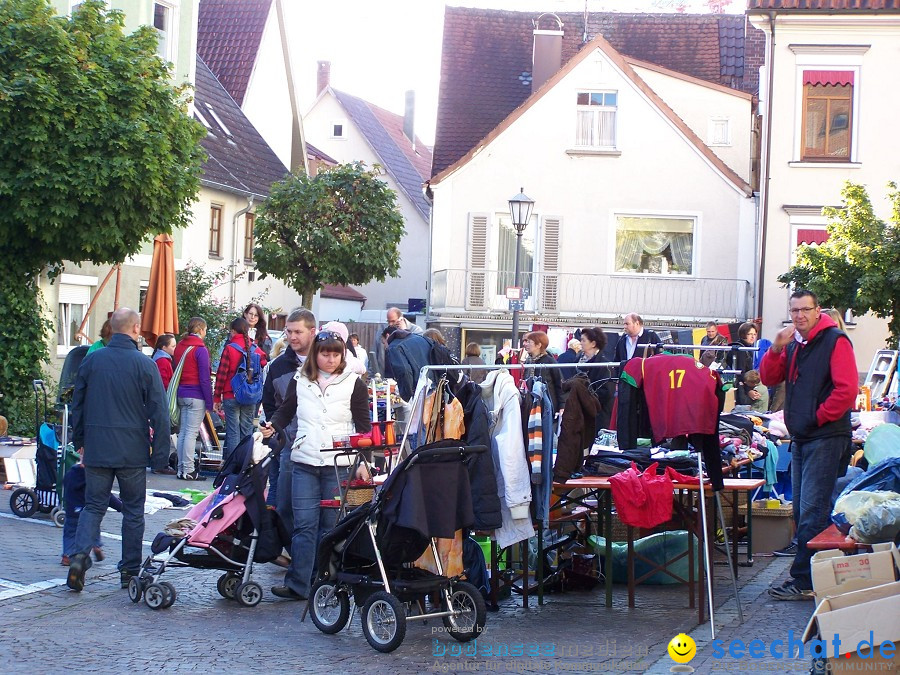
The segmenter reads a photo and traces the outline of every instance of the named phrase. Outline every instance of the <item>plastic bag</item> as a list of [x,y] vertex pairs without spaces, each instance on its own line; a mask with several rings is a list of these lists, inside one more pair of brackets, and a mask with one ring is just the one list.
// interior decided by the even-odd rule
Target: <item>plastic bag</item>
[[870,543],[889,542],[894,540],[900,532],[900,494],[894,499],[890,499],[873,505],[857,519],[850,531],[850,536],[863,543]]
[[[680,558],[668,564],[666,569],[685,580],[689,577],[689,556],[685,555],[691,541],[695,547],[694,564],[694,579],[699,578],[700,548],[695,537],[684,530],[657,533],[634,541],[635,559],[635,578],[639,579],[651,571],[651,567],[641,556],[653,561],[658,566],[682,554]],[[627,543],[614,542],[612,546],[612,560],[604,563],[603,569],[605,574],[612,574],[614,583],[627,583]],[[656,571],[640,583],[644,584],[665,585],[680,583],[677,579],[664,571]],[[604,559],[606,551],[606,539],[597,535],[591,535],[588,541],[600,557]]]
[[864,456],[870,467],[886,459],[893,457],[900,457],[900,425],[886,423],[873,428],[866,438],[864,449]]
[[832,520],[843,534],[848,534],[852,526],[856,525],[861,518],[867,517],[870,510],[884,503],[900,500],[900,494],[889,491],[868,491],[863,490],[843,494],[836,502],[832,516]]
[[851,482],[842,492],[841,497],[853,491],[887,491],[900,492],[900,457],[892,457],[883,460],[875,466],[868,469],[866,473]]

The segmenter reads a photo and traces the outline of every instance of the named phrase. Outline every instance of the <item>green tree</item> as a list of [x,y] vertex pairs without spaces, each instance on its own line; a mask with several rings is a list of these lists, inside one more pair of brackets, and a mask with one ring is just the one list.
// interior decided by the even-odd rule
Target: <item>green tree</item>
[[38,294],[37,276],[44,271],[53,279],[66,262],[118,263],[137,252],[148,236],[188,224],[190,204],[198,190],[203,149],[198,145],[206,130],[187,115],[188,91],[172,85],[168,68],[156,55],[157,35],[149,26],[124,35],[122,12],[108,11],[103,0],[85,0],[70,18],[56,16],[47,0],[3,0],[0,4],[0,261],[0,308],[7,345],[0,369],[0,407],[7,410],[20,406],[47,358],[44,312]]
[[217,360],[228,336],[228,326],[235,312],[229,310],[228,303],[223,300],[216,300],[211,293],[214,289],[227,282],[228,270],[223,268],[216,272],[210,272],[190,261],[184,269],[176,272],[176,289],[178,301],[179,322],[184,331],[187,327],[188,321],[195,316],[203,318],[207,323],[207,335],[205,341],[213,361]]
[[270,275],[285,282],[299,293],[303,304],[309,307],[315,292],[325,284],[362,284],[396,275],[399,269],[399,243],[404,233],[403,219],[396,206],[396,195],[375,173],[357,162],[327,169],[313,177],[303,174],[294,174],[273,185],[269,199],[260,209],[255,228],[256,245],[254,258],[263,277]]
[[871,310],[877,317],[889,319],[890,336],[887,343],[895,345],[900,337],[900,194],[895,183],[888,183],[888,197],[893,206],[890,222],[883,221],[875,215],[868,193],[863,186],[847,182],[842,191],[842,208],[827,207],[822,211],[829,219],[827,230],[829,234],[827,241],[817,247],[803,246],[798,249],[797,262],[789,271],[779,277],[780,283],[798,288],[807,288],[815,293],[823,306],[832,306],[842,311],[852,309],[858,316]]

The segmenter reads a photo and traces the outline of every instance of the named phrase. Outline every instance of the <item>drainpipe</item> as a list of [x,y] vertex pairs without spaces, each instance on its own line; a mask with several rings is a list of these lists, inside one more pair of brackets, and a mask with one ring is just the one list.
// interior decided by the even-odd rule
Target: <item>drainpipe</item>
[[238,264],[238,235],[238,219],[252,209],[254,202],[254,197],[252,194],[248,196],[248,203],[246,207],[237,211],[233,217],[233,226],[232,230],[233,238],[233,246],[231,268],[230,293],[230,298],[229,305],[232,310],[235,308],[236,290],[236,268]]
[[429,206],[429,218],[428,222],[429,236],[429,243],[427,260],[426,303],[426,319],[431,316],[432,299],[431,294],[433,286],[432,254],[433,238],[433,216],[434,208],[433,203],[434,195],[430,184],[430,180],[426,180],[422,187],[424,196]]
[[775,28],[775,12],[768,12],[771,34],[769,43],[767,89],[767,110],[765,122],[766,141],[765,178],[761,183],[762,193],[762,227],[760,249],[759,282],[757,289],[757,311],[756,316],[760,318],[763,316],[763,306],[766,260],[766,252],[770,198],[770,179],[773,101],[774,78]]

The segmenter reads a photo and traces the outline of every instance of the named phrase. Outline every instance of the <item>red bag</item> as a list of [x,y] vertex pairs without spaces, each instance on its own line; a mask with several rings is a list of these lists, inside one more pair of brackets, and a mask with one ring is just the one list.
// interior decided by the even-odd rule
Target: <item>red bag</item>
[[647,529],[654,527],[671,519],[673,500],[673,483],[666,474],[656,475],[657,463],[653,463],[642,474],[633,462],[631,468],[609,477],[614,504],[619,518],[624,524]]

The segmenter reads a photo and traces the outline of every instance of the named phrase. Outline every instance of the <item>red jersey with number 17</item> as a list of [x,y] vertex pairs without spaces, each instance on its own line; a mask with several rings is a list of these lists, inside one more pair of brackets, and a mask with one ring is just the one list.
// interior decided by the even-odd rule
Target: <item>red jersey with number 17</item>
[[626,363],[621,377],[632,386],[643,388],[654,438],[659,439],[696,433],[713,434],[718,432],[718,401],[716,393],[721,381],[718,373],[709,369],[690,356],[663,354],[647,358],[634,358]]

